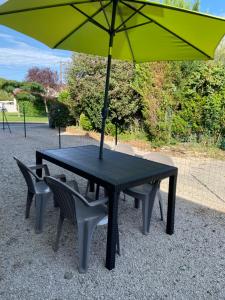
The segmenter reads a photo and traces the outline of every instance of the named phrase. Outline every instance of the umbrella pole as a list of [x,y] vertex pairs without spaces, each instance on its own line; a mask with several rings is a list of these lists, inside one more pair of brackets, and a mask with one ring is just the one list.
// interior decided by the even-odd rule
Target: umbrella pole
[[110,35],[109,44],[109,48],[107,64],[106,80],[105,85],[104,105],[102,111],[102,120],[101,135],[100,148],[99,155],[99,159],[102,159],[103,157],[103,149],[104,143],[105,129],[106,121],[108,113],[109,103],[108,95],[109,89],[110,80],[111,66],[112,55],[112,51],[114,36],[116,13],[117,6],[118,2],[118,0],[113,0],[112,18],[111,22]]

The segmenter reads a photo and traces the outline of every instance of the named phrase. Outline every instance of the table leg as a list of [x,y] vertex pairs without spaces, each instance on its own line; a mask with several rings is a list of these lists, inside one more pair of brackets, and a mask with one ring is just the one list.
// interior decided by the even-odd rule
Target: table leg
[[95,190],[95,183],[91,181],[90,182],[89,191],[92,192],[96,191]]
[[169,179],[169,186],[168,201],[167,220],[167,224],[166,233],[172,235],[174,232],[174,222],[175,210],[176,192],[177,174],[172,176]]
[[[42,164],[42,157],[37,151],[36,153],[36,163],[37,165]],[[42,175],[42,169],[37,169],[36,172],[36,173],[41,179]]]
[[114,191],[109,190],[109,202],[108,221],[108,225],[107,242],[106,263],[106,268],[110,270],[114,269],[115,267],[116,244],[117,238],[117,221],[118,207],[118,203],[119,193]]

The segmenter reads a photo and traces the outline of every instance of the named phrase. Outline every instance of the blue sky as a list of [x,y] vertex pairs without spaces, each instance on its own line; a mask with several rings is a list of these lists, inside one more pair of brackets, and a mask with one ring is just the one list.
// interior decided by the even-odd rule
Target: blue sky
[[[59,66],[60,62],[68,62],[70,59],[71,53],[67,51],[53,50],[42,44],[26,36],[7,28],[0,25],[0,77],[2,77],[10,79],[23,80],[25,76],[28,69],[33,66],[45,67],[49,67],[55,70],[59,71]],[[225,0],[201,0],[201,11],[225,17]],[[0,0],[1,5],[4,1],[5,0]]]

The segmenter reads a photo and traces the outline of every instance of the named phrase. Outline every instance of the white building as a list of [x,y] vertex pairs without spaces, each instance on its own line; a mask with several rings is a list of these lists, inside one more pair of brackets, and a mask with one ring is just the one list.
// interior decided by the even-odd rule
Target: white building
[[12,100],[0,101],[0,112],[3,108],[8,112],[13,113],[17,113],[18,111],[17,106],[17,102],[15,98],[13,99],[15,100]]

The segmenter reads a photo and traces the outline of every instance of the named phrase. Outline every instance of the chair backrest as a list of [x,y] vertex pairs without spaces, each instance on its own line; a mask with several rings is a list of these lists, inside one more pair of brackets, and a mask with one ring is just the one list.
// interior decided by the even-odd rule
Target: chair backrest
[[[55,178],[50,176],[45,176],[44,179],[46,183],[50,188],[54,195],[54,197],[60,209],[61,214],[66,218],[71,220],[75,220],[76,214],[76,201],[82,201],[78,198],[82,198],[78,191],[74,190],[67,185],[61,181]],[[79,188],[76,185],[75,188]]]
[[131,155],[133,155],[134,157],[135,153],[133,149],[130,145],[124,144],[119,144],[115,146],[114,150],[119,152]]
[[170,157],[160,153],[154,152],[148,152],[150,153],[146,153],[143,157],[145,159],[151,160],[157,162],[168,165],[173,166],[174,166],[174,162],[173,161]]
[[34,177],[36,177],[32,171],[33,170],[30,170],[28,166],[27,166],[17,158],[15,156],[14,158],[25,180],[27,185],[28,191],[32,193],[35,193],[35,190]]

